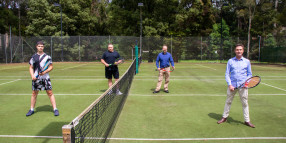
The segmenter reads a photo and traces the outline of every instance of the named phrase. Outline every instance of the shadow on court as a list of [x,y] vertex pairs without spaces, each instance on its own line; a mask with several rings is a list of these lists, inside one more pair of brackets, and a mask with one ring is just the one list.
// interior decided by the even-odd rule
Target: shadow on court
[[[62,135],[62,126],[67,124],[70,122],[52,122],[50,123],[39,132],[36,136],[44,136],[57,137],[61,137]],[[44,138],[42,143],[54,142],[51,140],[59,140],[59,138],[55,139],[56,138],[50,138],[46,137],[48,138]]]
[[[215,119],[217,121],[221,119],[222,118],[222,114],[213,113],[209,113],[208,116],[211,118]],[[227,123],[234,123],[245,124],[243,122],[236,120],[235,121],[232,117],[228,117],[227,119]]]
[[37,107],[36,106],[36,110],[34,111],[39,112],[53,112],[53,107],[50,105],[45,105]]
[[[153,88],[149,90],[153,92],[154,90],[155,92],[155,88]],[[163,93],[164,89],[160,89],[160,93],[162,91]]]
[[100,92],[104,92],[108,89],[103,89],[101,90],[100,91]]

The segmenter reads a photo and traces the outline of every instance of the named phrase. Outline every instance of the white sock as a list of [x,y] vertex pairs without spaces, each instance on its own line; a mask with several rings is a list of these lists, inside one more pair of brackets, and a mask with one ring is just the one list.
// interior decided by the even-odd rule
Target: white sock
[[54,111],[58,109],[56,108],[55,108]]
[[32,111],[34,111],[34,108],[29,109]]

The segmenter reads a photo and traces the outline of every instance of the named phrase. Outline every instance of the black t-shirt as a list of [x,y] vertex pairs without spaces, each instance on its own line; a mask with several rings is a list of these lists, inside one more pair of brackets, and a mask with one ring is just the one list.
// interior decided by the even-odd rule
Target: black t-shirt
[[101,59],[103,59],[106,63],[111,64],[113,64],[116,60],[117,59],[121,58],[120,57],[119,53],[115,51],[112,52],[106,51],[103,55]]
[[[108,64],[114,64],[117,58],[118,60],[120,57],[119,53],[115,51],[111,52],[109,51],[108,51],[104,52],[104,53],[101,59],[102,59]],[[117,68],[117,66],[112,66],[115,68]]]

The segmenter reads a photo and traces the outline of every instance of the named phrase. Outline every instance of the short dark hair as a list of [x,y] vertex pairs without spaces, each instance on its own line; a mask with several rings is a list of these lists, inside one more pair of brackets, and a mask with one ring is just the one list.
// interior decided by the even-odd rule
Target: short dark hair
[[40,45],[44,45],[44,42],[42,41],[38,41],[36,45],[36,46]]
[[243,49],[245,48],[243,44],[239,43],[237,45],[236,43],[235,50],[236,48],[236,47],[240,46],[244,48]]

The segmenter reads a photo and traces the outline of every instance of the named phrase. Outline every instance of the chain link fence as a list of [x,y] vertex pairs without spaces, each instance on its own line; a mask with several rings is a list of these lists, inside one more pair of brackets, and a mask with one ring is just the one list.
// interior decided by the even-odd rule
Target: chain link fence
[[[100,61],[102,55],[107,49],[108,43],[113,43],[115,49],[125,60],[134,59],[134,47],[136,44],[140,45],[140,37],[124,36],[65,36],[61,38],[60,36],[25,37],[1,35],[0,46],[0,63],[11,63],[28,62],[33,54],[36,53],[36,43],[39,41],[44,41],[45,45],[44,51],[52,57],[53,61],[76,62]],[[156,37],[142,37],[142,49],[139,49],[143,61],[154,62],[157,56],[162,50],[162,45],[165,44],[168,46],[168,51],[172,54],[175,61],[178,62],[186,60],[227,60],[235,55],[234,50],[236,43],[243,43],[247,48],[247,38],[242,38],[234,37],[224,38],[222,42],[220,38],[202,37]],[[258,37],[251,39],[249,53],[249,59],[254,61],[267,62],[273,62],[286,63],[286,37]],[[247,57],[247,49],[245,48],[244,56]]]

